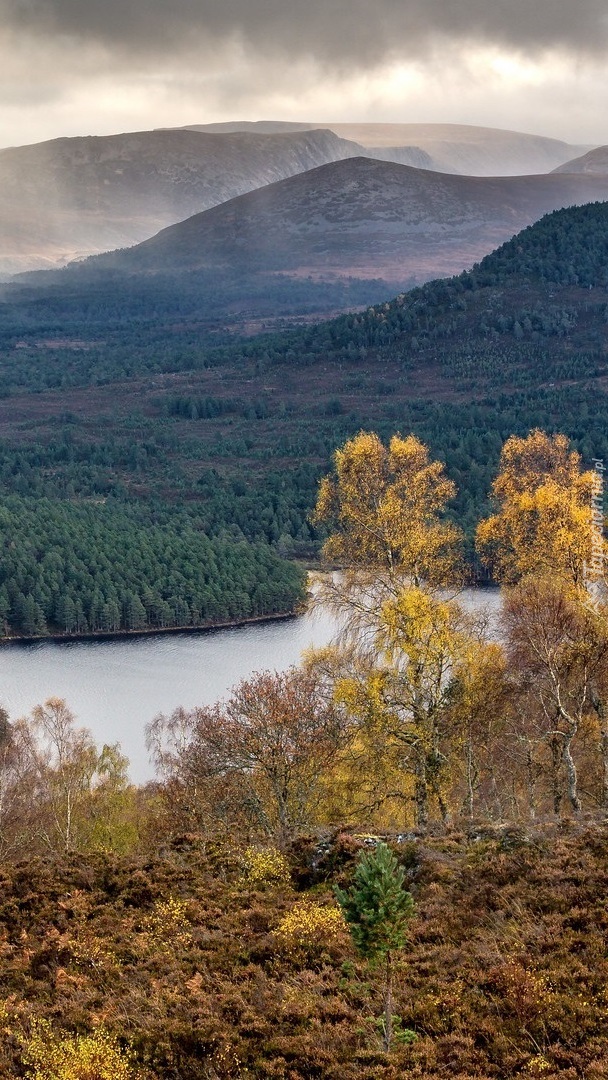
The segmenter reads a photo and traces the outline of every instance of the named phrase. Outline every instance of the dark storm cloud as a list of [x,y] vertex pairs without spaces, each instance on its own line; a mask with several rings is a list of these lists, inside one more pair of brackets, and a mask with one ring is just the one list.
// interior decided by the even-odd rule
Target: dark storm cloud
[[607,0],[0,0],[1,24],[17,31],[76,39],[134,53],[157,54],[198,44],[202,48],[236,38],[258,51],[280,53],[289,56],[312,56],[323,62],[332,61],[372,65],[390,54],[408,56],[421,54],[438,40],[478,41],[535,52],[542,48],[565,47],[579,53],[597,54],[605,49],[608,42]]

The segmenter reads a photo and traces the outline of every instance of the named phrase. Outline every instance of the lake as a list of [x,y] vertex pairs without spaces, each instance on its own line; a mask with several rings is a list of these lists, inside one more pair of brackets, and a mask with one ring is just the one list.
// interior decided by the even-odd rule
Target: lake
[[[0,647],[0,702],[14,720],[52,696],[64,698],[82,726],[90,728],[98,744],[119,742],[131,764],[130,775],[137,784],[152,778],[153,772],[145,746],[144,727],[158,712],[169,713],[180,704],[186,708],[211,703],[222,697],[242,678],[261,670],[281,670],[299,662],[302,651],[311,645],[322,646],[330,641],[336,629],[335,618],[325,609],[318,609],[295,617],[216,630],[140,637],[65,642],[11,643]],[[467,607],[495,612],[499,602],[498,590],[465,590],[461,600]]]

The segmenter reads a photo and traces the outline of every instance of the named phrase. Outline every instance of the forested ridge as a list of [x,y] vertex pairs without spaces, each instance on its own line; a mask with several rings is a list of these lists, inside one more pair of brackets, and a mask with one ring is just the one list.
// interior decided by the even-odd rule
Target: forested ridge
[[[101,500],[119,529],[126,513],[150,521],[160,514],[167,529],[174,520],[175,552],[184,552],[177,534],[182,526],[221,542],[268,544],[282,557],[316,558],[324,532],[309,521],[318,483],[336,447],[360,430],[372,428],[386,440],[396,431],[414,431],[444,463],[458,490],[447,512],[466,529],[468,559],[476,574],[485,574],[474,552],[473,536],[477,521],[487,512],[487,495],[503,442],[512,434],[524,435],[535,426],[567,434],[585,461],[608,456],[608,400],[605,381],[608,332],[605,268],[608,238],[606,203],[555,212],[517,236],[466,274],[420,287],[387,302],[323,323],[271,334],[259,332],[273,307],[274,284],[266,296],[248,294],[246,284],[200,278],[134,278],[126,283],[112,274],[78,285],[78,275],[69,271],[34,287],[25,283],[5,287],[0,312],[0,480],[4,496],[49,498],[68,529],[73,507]],[[46,586],[35,596],[40,571],[18,591],[41,607],[47,626],[60,627]],[[280,280],[276,288],[293,289],[291,315],[306,310],[299,284]],[[243,598],[242,616],[250,613],[243,589],[228,589],[223,616],[233,618],[235,594]],[[195,611],[204,608],[187,589],[179,603]],[[174,587],[161,590],[162,605],[179,602]],[[82,602],[87,626],[95,587]],[[8,624],[16,631],[20,617],[13,601]],[[123,587],[143,599],[140,580]],[[123,628],[128,625],[124,600],[118,600]],[[105,588],[103,606],[112,599]]]

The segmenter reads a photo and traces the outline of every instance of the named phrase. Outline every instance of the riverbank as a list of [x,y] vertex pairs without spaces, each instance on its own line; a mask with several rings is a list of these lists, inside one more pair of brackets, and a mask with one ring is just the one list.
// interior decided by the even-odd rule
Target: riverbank
[[[300,662],[303,653],[312,647],[323,648],[334,639],[339,626],[333,613],[322,605],[312,604],[301,614],[286,613],[233,625],[149,633],[119,634],[111,638],[98,636],[81,640],[41,638],[28,643],[10,639],[0,651],[0,706],[6,709],[11,719],[29,715],[34,707],[51,697],[62,697],[76,716],[78,723],[90,729],[98,745],[118,743],[130,762],[130,774],[135,783],[145,783],[154,776],[145,743],[145,726],[160,712],[168,715],[180,706],[186,709],[211,704],[227,695],[240,680],[260,671],[283,671]],[[461,597],[468,609],[494,610],[499,598],[472,589]]]
[[0,649],[12,645],[29,645],[41,643],[72,643],[96,641],[101,642],[109,642],[127,639],[145,638],[178,634],[195,635],[265,623],[293,619],[305,613],[307,607],[301,607],[290,611],[246,617],[234,620],[209,622],[195,626],[190,625],[178,626],[141,628],[108,632],[109,631],[90,631],[86,633],[56,633],[34,636],[23,636],[11,635],[0,638]]

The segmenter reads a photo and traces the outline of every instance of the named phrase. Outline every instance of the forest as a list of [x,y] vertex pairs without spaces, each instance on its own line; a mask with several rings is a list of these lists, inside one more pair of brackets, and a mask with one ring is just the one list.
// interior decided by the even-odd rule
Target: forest
[[[369,427],[386,440],[396,431],[412,431],[444,462],[456,489],[448,514],[464,529],[467,561],[473,578],[485,580],[491,572],[475,552],[475,523],[488,511],[487,494],[505,439],[537,427],[566,433],[585,460],[607,455],[608,408],[604,384],[608,330],[605,270],[608,236],[606,203],[552,213],[459,277],[422,286],[389,301],[324,322],[268,334],[268,313],[305,321],[310,284],[276,280],[291,300],[282,310],[270,282],[267,293],[247,294],[247,283],[189,275],[121,278],[111,269],[101,274],[86,263],[57,274],[32,275],[4,288],[0,306],[1,444],[5,561],[0,592],[0,615],[9,634],[69,633],[204,623],[292,609],[300,600],[302,575],[281,565],[277,558],[316,560],[326,533],[310,519],[318,482],[338,445]],[[82,554],[68,544],[70,564],[59,574],[34,556],[46,548],[50,530],[66,536],[74,529],[84,545],[114,567],[108,547],[129,534],[133,557],[115,579],[82,568]],[[208,570],[224,563],[205,543],[235,544],[226,559],[243,567],[237,589],[218,573],[212,585]],[[206,548],[197,562],[208,567],[194,580],[185,552],[195,541]],[[357,305],[357,283],[342,298],[325,283],[328,306]],[[175,557],[161,573],[158,562],[159,527]],[[156,579],[146,593],[142,567],[155,561]],[[258,592],[254,597],[245,565],[257,565]],[[31,500],[46,500],[36,515]],[[67,613],[58,601],[59,590],[66,596]]]
[[[34,626],[56,633],[111,627],[185,625],[292,609],[300,602],[302,575],[281,565],[276,558],[316,562],[325,536],[325,525],[310,521],[317,488],[336,448],[360,431],[373,429],[385,441],[398,431],[414,432],[444,464],[456,490],[446,512],[465,532],[465,557],[472,580],[487,581],[493,571],[480,558],[474,542],[477,521],[489,513],[488,493],[505,440],[537,428],[566,434],[585,462],[608,455],[608,399],[606,394],[608,210],[604,203],[550,213],[465,274],[419,287],[392,299],[309,326],[304,292],[310,283],[277,283],[295,291],[285,318],[304,324],[277,332],[267,317],[275,294],[246,297],[246,285],[191,276],[119,279],[112,270],[99,280],[86,266],[5,286],[0,307],[0,477],[7,520],[16,535],[3,534],[8,559],[4,580],[20,581],[9,597],[0,589],[2,617],[10,634],[28,634]],[[108,559],[104,538],[141,529],[144,547],[156,546],[145,530],[162,528],[177,558],[158,580],[155,599],[144,595],[141,552],[120,579],[100,581],[77,565],[66,569],[65,581],[79,579],[81,610],[58,611],[53,574],[21,556],[44,547],[51,519],[55,530],[89,529],[88,545]],[[181,535],[234,546],[229,560],[253,565],[265,595],[249,602],[248,570],[237,590],[217,577],[212,598],[208,571],[191,580]],[[351,294],[341,299],[327,286],[328,303],[352,307],[361,298],[353,281]],[[32,500],[44,499],[44,514],[31,514]],[[32,544],[18,541],[26,520]],[[218,568],[222,560],[205,553],[201,560]],[[224,295],[225,307],[218,318],[218,293]]]
[[176,513],[170,520],[103,503],[59,504],[46,498],[5,497],[0,508],[0,528],[4,539],[0,567],[0,625],[5,636],[39,637],[52,633],[80,635],[207,625],[229,620],[235,621],[292,611],[304,598],[305,575],[298,566],[278,557],[267,544],[208,538],[186,516]]
[[324,532],[323,558],[344,572],[325,576],[323,598],[340,612],[342,629],[331,645],[305,654],[300,665],[283,672],[257,671],[216,704],[157,716],[146,731],[157,778],[142,788],[133,787],[119,745],[98,748],[64,701],[51,697],[25,718],[0,717],[0,949],[0,1053],[2,1074],[34,1080],[177,1080],[247,1078],[378,1080],[540,1076],[562,1080],[607,1076],[606,924],[608,772],[608,599],[606,595],[602,462],[588,470],[566,436],[536,430],[506,439],[492,485],[492,504],[475,529],[478,559],[501,585],[502,605],[497,626],[470,614],[460,601],[466,567],[463,531],[446,511],[455,483],[418,437],[360,432],[341,445],[319,487],[312,522]]

